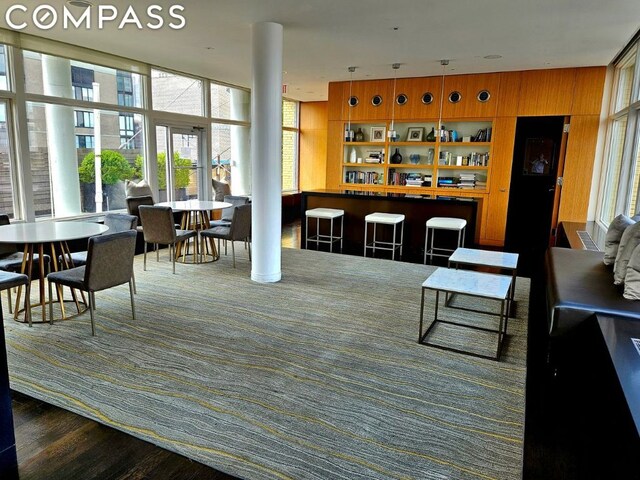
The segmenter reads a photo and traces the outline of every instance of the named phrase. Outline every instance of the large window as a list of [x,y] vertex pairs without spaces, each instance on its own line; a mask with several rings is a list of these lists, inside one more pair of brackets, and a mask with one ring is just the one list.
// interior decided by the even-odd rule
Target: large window
[[284,192],[293,191],[297,191],[298,187],[298,141],[299,137],[298,122],[298,103],[290,100],[283,100],[283,123],[282,146],[282,189]]
[[6,54],[6,47],[0,43],[0,90],[9,90],[8,81],[7,69]]
[[10,219],[14,217],[13,193],[12,180],[12,163],[9,139],[10,139],[8,125],[7,110],[7,103],[0,100],[0,212],[9,215]]
[[151,74],[152,86],[152,100],[154,109],[169,112],[203,116],[203,83],[200,79],[188,77],[160,70],[152,70]]
[[608,226],[615,216],[621,213],[630,216],[636,215],[640,203],[638,199],[640,180],[640,100],[639,96],[640,86],[640,75],[638,75],[638,45],[636,42],[614,65],[615,70],[607,137],[607,145],[598,212],[598,220],[604,228]]

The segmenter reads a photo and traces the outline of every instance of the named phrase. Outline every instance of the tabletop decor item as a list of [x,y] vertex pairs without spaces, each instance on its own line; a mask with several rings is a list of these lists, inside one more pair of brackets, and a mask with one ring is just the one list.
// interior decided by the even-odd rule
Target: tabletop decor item
[[403,159],[402,155],[400,153],[398,148],[396,148],[395,151],[395,153],[391,156],[390,161],[391,164],[398,164],[402,163],[402,159]]

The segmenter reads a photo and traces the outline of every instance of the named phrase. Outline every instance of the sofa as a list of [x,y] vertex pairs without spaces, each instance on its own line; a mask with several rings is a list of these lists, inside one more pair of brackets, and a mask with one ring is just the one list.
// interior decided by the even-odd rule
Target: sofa
[[572,330],[596,313],[603,313],[640,319],[640,301],[623,298],[623,287],[614,283],[611,267],[603,263],[603,252],[553,247],[547,251],[545,262],[548,317],[548,331],[551,337],[561,336]]

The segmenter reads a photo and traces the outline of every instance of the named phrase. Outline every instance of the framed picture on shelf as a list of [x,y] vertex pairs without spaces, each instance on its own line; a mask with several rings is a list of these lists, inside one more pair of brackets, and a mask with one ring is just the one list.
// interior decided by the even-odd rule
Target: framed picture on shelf
[[385,141],[385,137],[386,127],[371,127],[371,141],[378,142],[383,142]]
[[407,137],[406,141],[420,142],[423,140],[424,132],[424,127],[410,127],[409,129],[408,127]]

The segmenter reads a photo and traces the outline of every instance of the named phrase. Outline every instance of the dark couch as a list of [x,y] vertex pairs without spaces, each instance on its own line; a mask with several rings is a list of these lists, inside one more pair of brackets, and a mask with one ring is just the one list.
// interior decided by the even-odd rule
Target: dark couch
[[628,300],[622,296],[622,288],[613,284],[613,269],[603,264],[603,252],[552,247],[547,251],[545,264],[549,331],[550,336],[560,336],[570,331],[596,313],[603,313],[638,318],[640,321],[640,301]]

